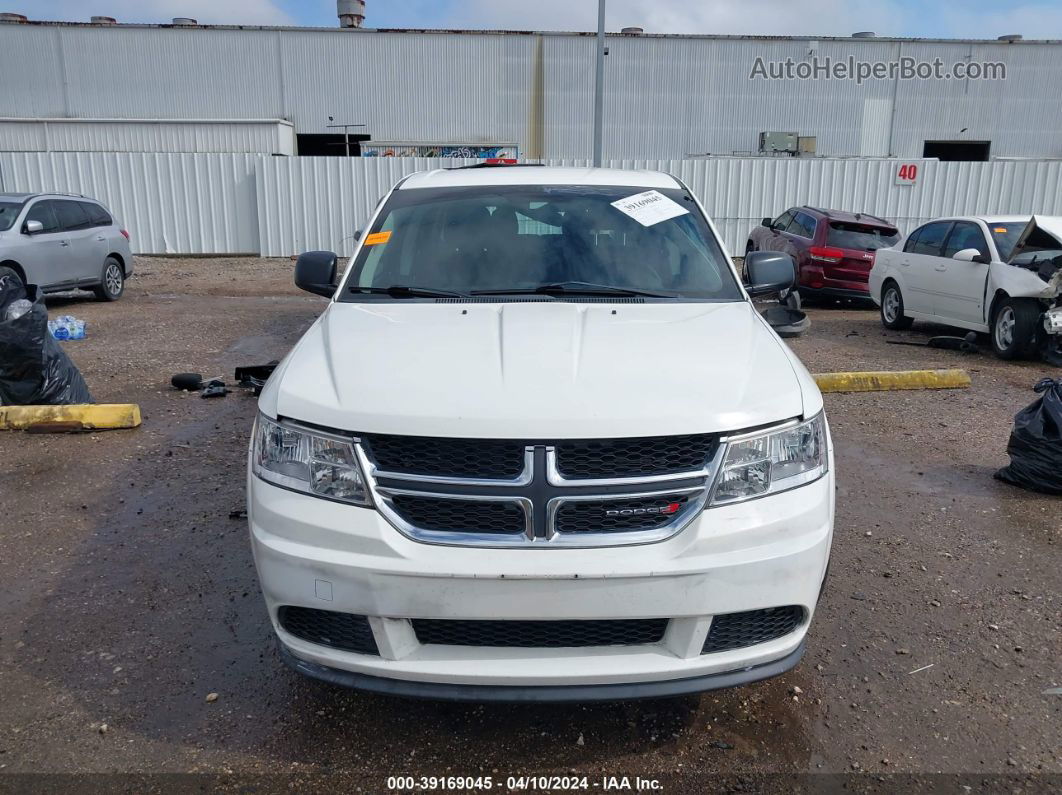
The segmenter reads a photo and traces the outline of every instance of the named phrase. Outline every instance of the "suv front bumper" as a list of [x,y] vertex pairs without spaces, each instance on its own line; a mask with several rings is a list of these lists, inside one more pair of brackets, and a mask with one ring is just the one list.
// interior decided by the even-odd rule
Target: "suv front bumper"
[[[391,527],[378,512],[295,493],[248,477],[248,511],[252,545],[264,596],[286,660],[302,673],[341,684],[396,694],[456,699],[581,700],[661,696],[737,685],[783,673],[798,662],[826,569],[832,536],[834,482],[832,471],[815,483],[752,501],[708,509],[674,538],[654,544],[584,549],[498,549],[438,546],[410,540]],[[419,643],[411,618],[482,620],[589,620],[667,618],[667,628],[659,644],[558,648],[437,645]],[[310,642],[286,632],[277,621],[280,606],[295,606],[366,616],[380,654],[360,654]],[[792,605],[803,607],[805,619],[789,633],[755,645],[702,654],[713,616]]]

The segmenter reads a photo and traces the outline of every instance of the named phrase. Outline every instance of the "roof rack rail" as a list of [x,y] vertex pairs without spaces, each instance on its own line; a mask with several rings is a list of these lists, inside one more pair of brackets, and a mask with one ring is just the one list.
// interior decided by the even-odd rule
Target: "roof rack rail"
[[523,163],[499,161],[492,159],[488,159],[483,162],[474,164],[447,167],[446,170],[458,170],[469,169],[492,168],[529,167],[541,167],[545,164],[539,163]]

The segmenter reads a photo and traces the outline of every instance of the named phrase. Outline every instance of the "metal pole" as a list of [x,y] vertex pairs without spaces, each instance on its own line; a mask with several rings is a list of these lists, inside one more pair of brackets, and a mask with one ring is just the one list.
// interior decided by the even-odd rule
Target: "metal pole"
[[344,126],[345,144],[346,153],[346,157],[350,158],[350,151],[349,130],[349,126]]
[[600,167],[602,163],[602,136],[604,73],[605,35],[605,0],[598,0],[598,25],[596,41],[597,45],[593,132],[593,167]]

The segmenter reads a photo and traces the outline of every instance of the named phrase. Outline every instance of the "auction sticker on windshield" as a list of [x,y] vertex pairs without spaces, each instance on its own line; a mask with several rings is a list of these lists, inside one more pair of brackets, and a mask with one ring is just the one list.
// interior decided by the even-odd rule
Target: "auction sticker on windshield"
[[689,211],[668,197],[655,190],[649,190],[611,203],[614,207],[647,227],[672,218],[688,213]]
[[392,232],[389,230],[371,234],[366,237],[365,241],[365,245],[369,246],[387,243],[391,236]]

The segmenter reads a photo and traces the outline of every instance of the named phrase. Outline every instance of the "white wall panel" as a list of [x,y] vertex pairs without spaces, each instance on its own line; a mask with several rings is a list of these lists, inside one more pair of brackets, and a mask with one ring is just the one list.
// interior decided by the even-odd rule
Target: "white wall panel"
[[293,155],[295,151],[293,127],[287,122],[270,120],[254,121],[247,120],[229,121],[90,119],[0,119],[0,151],[207,153],[255,153]]
[[105,203],[130,233],[133,253],[256,253],[259,249],[254,173],[255,155],[220,154],[27,153],[0,152],[0,191],[65,192],[88,195]]
[[[584,157],[590,155],[594,77],[594,37],[584,34],[201,27],[182,28],[129,25],[0,24],[0,117],[291,119],[299,133],[327,133],[328,118],[367,125],[363,130],[377,140],[518,142],[523,153],[554,157]],[[918,158],[925,140],[990,140],[993,155],[1012,157],[1062,157],[1062,106],[1050,93],[1062,80],[1062,43],[1020,42],[716,36],[608,36],[604,149],[606,157],[682,157],[705,154],[725,155],[757,149],[759,131],[793,131],[818,137],[818,154],[833,157],[873,153]],[[941,60],[947,68],[960,61],[1000,61],[1007,66],[1006,80],[766,80],[750,77],[755,60],[843,62],[850,56],[858,61]]]
[[[81,153],[7,153],[0,153],[0,191],[59,191],[81,193],[103,200],[130,229],[136,253],[261,253],[267,256],[287,256],[309,249],[328,249],[347,255],[353,250],[353,233],[364,226],[377,202],[404,174],[468,161],[410,158],[282,158],[258,155]],[[614,160],[610,166],[664,171],[680,177],[703,202],[732,254],[742,255],[749,231],[765,216],[775,216],[791,206],[802,204],[870,213],[894,220],[903,231],[940,215],[1036,213],[1062,216],[1062,161],[1000,161],[985,163],[853,159],[725,158],[677,160]],[[921,170],[916,185],[895,185],[895,172],[900,162],[916,162]],[[544,160],[550,165],[587,166],[587,160]]]

